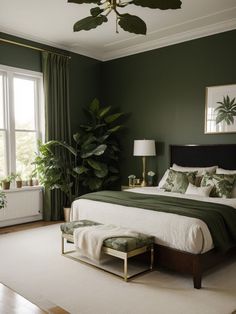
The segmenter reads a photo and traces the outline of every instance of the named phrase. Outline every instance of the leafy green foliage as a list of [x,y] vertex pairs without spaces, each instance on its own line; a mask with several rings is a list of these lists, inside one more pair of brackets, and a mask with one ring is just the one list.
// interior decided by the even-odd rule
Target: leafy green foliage
[[124,113],[110,113],[111,107],[109,106],[105,107],[101,106],[98,100],[94,99],[90,105],[86,106],[85,111],[88,115],[88,123],[81,125],[77,133],[73,135],[74,145],[72,146],[64,142],[53,140],[43,144],[39,142],[39,153],[36,157],[34,163],[36,172],[38,173],[40,182],[48,189],[60,189],[67,197],[69,204],[81,193],[80,188],[80,183],[85,189],[85,191],[95,191],[104,188],[110,188],[119,178],[119,154],[120,150],[119,143],[117,136],[118,131],[122,129],[123,125],[117,124],[117,121]]
[[98,0],[67,0],[70,2],[79,4],[86,3],[93,3],[99,6],[90,9],[91,15],[78,21],[74,26],[74,30],[75,32],[83,30],[87,31],[96,28],[102,24],[108,21],[107,17],[113,10],[118,18],[117,21],[122,29],[131,33],[146,35],[147,31],[146,23],[142,19],[137,16],[132,15],[127,13],[123,14],[119,13],[118,9],[126,7],[128,5],[133,4],[138,6],[147,7],[153,9],[159,9],[163,10],[172,9],[177,9],[181,8],[182,2],[179,0],[135,0],[131,1],[121,0],[106,0],[102,2]]
[[221,102],[216,102],[221,105],[219,106],[214,110],[217,111],[218,111],[216,119],[216,123],[218,124],[223,121],[224,121],[229,125],[234,123],[234,118],[236,115],[236,105],[235,98],[234,98],[231,100],[228,95],[223,97],[223,101]]
[[50,141],[44,144],[39,141],[39,152],[37,155],[33,164],[35,165],[35,172],[38,174],[40,182],[45,188],[51,190],[55,189],[59,189],[64,192],[67,197],[69,203],[72,203],[72,198],[73,174],[70,163],[66,162],[67,158],[65,158],[67,151],[74,154],[75,150],[67,144],[59,141]]
[[131,33],[140,34],[146,34],[147,30],[147,28],[145,22],[140,18],[136,16],[128,14],[123,14],[125,15],[120,16],[118,24],[120,25],[122,29]]
[[159,9],[163,10],[172,9],[177,9],[181,8],[181,6],[182,2],[179,0],[133,0],[132,3],[133,4],[144,7],[148,7],[154,9]]
[[89,16],[83,19],[82,19],[74,24],[74,30],[75,32],[83,30],[88,30],[93,29],[97,27],[103,23],[108,21],[107,17],[102,15],[98,16]]
[[2,191],[0,189],[0,209],[4,208],[5,206],[6,208],[7,203],[6,194]]
[[69,3],[83,4],[84,3],[91,3],[100,4],[100,1],[98,0],[68,0]]
[[119,179],[119,153],[120,151],[119,142],[116,134],[122,129],[123,125],[117,123],[118,120],[124,113],[111,113],[111,106],[102,106],[96,98],[89,105],[84,108],[88,118],[88,122],[80,126],[80,128],[76,136],[77,148],[79,156],[77,161],[79,165],[79,180],[83,186],[92,191],[98,190],[104,188],[109,188],[110,185]]

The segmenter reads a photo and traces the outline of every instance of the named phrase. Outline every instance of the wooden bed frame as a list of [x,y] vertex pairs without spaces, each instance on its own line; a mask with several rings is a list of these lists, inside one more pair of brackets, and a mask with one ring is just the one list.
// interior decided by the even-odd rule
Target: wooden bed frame
[[[156,245],[156,251],[155,249],[156,258],[155,258],[157,266],[183,273],[192,275],[193,279],[194,288],[200,289],[202,284],[202,276],[203,272],[215,266],[226,259],[229,255],[234,254],[236,250],[235,248],[223,254],[222,252],[213,249],[203,254],[193,254],[173,249],[160,245]],[[175,163],[181,166],[190,167],[204,167],[217,165],[222,168],[231,170],[236,169],[236,144],[224,144],[220,145],[170,145],[170,166]]]

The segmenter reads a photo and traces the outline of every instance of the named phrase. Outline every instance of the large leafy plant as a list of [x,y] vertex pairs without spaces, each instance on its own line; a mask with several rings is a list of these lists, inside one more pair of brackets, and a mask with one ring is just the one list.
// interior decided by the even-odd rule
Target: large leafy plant
[[35,169],[39,176],[40,182],[48,189],[60,189],[67,197],[68,202],[70,203],[81,193],[80,184],[86,192],[99,190],[103,188],[110,188],[119,178],[119,154],[120,150],[119,143],[117,136],[117,132],[121,130],[123,125],[117,123],[117,121],[124,113],[111,113],[111,106],[101,106],[98,100],[94,99],[91,104],[86,107],[85,111],[88,117],[88,122],[80,126],[78,132],[73,135],[74,145],[70,145],[61,141],[50,141],[44,144],[40,143],[39,148],[39,152],[34,161]]
[[68,0],[69,4],[70,3],[84,4],[83,3],[95,4],[98,6],[91,8],[90,13],[91,15],[78,21],[78,22],[74,24],[74,31],[89,30],[93,29],[107,22],[108,20],[107,16],[113,11],[116,15],[116,31],[118,34],[118,25],[125,31],[132,33],[139,34],[146,34],[147,30],[146,23],[142,19],[137,16],[126,13],[121,13],[120,10],[131,4],[138,6],[164,10],[171,9],[177,9],[181,8],[182,1],[178,0],[115,0]]
[[217,124],[223,121],[224,121],[229,125],[234,123],[234,118],[236,115],[236,105],[235,98],[231,99],[228,95],[223,97],[223,101],[217,102],[217,103],[221,105],[219,106],[214,110],[218,112],[217,113],[216,122]]
[[62,191],[66,196],[68,204],[71,204],[73,197],[72,188],[74,183],[73,180],[73,172],[71,168],[70,159],[67,152],[74,148],[72,148],[64,142],[63,144],[59,141],[50,141],[44,144],[39,141],[39,151],[33,163],[35,165],[35,169],[34,174],[38,174],[40,183],[47,189],[53,190],[58,189]]
[[85,111],[88,117],[88,122],[80,126],[79,130],[73,137],[76,144],[75,146],[76,154],[74,157],[76,158],[76,165],[73,170],[76,172],[79,177],[79,182],[86,188],[91,191],[99,190],[103,188],[107,188],[113,185],[113,183],[119,179],[119,156],[120,148],[117,133],[123,128],[122,124],[117,123],[118,119],[124,114],[119,112],[115,113],[111,113],[111,106],[102,106],[97,99],[94,99],[91,104],[86,107]]

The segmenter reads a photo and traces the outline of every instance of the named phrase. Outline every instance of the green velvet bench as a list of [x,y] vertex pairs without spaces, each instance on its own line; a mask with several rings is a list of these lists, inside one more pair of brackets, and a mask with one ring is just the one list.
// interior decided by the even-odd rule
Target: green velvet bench
[[[114,237],[104,240],[102,249],[102,253],[124,260],[124,272],[121,277],[126,281],[132,277],[145,272],[152,270],[153,266],[154,254],[154,237],[140,233],[139,232],[138,237]],[[71,243],[74,243],[73,235],[74,229],[87,226],[91,226],[100,225],[100,224],[93,221],[87,220],[79,220],[81,221],[76,221],[65,223],[60,226],[62,233],[62,255],[69,257],[68,255],[76,251],[65,251],[65,240]],[[128,275],[128,259],[135,256],[146,253],[146,252],[150,252],[150,263],[148,269],[143,270],[138,272],[131,276]],[[107,270],[105,271],[112,272]],[[115,274],[119,276],[121,275]]]

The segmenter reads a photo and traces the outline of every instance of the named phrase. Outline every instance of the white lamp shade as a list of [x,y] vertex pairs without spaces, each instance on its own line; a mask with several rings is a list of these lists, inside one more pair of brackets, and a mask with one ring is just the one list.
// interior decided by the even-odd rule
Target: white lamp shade
[[155,141],[153,140],[135,140],[134,143],[134,148],[133,155],[136,156],[155,156],[156,154]]

